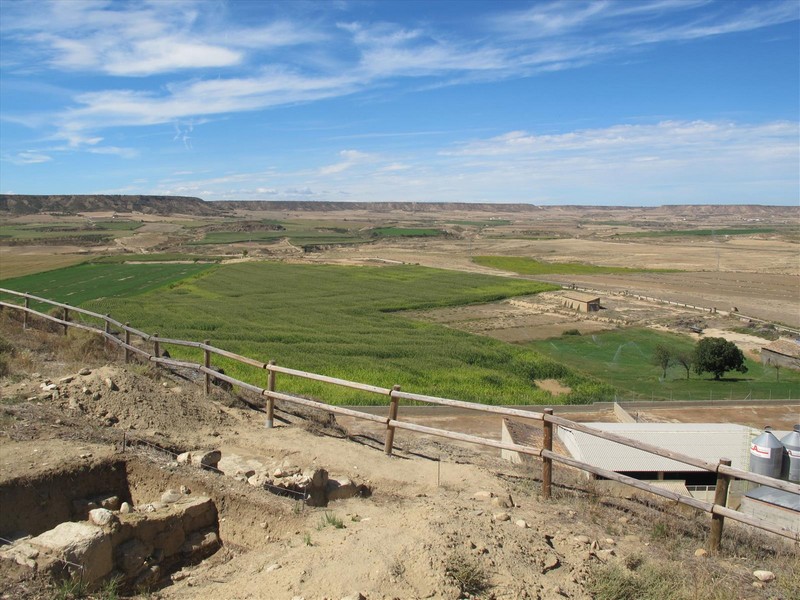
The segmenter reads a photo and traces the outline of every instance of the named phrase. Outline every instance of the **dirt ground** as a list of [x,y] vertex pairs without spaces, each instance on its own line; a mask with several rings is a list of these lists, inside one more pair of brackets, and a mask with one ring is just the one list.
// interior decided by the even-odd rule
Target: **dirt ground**
[[[608,568],[632,574],[643,565],[683,574],[676,581],[690,581],[694,592],[706,598],[718,585],[732,592],[726,598],[793,598],[799,589],[797,550],[727,524],[724,551],[719,557],[695,555],[705,542],[708,517],[684,515],[646,495],[617,498],[595,492],[584,478],[564,467],[555,467],[555,500],[544,500],[540,494],[538,463],[515,465],[499,459],[497,453],[398,431],[394,458],[383,454],[383,431],[344,418],[333,424],[312,414],[296,415],[279,404],[275,429],[264,429],[264,415],[217,388],[208,399],[196,383],[148,365],[121,365],[100,346],[69,359],[63,336],[29,330],[24,334],[8,330],[1,333],[15,345],[10,375],[0,378],[0,488],[10,481],[31,490],[45,490],[54,473],[85,473],[87,468],[109,458],[127,460],[132,495],[143,502],[157,499],[164,489],[181,486],[211,495],[217,504],[223,549],[202,562],[167,573],[156,588],[131,592],[141,599],[375,599],[455,598],[533,599],[592,599],[591,582]],[[223,457],[261,465],[265,470],[325,468],[331,476],[369,486],[370,497],[334,501],[324,508],[304,506],[223,474],[190,471],[174,462],[174,453],[198,448],[220,449]],[[405,419],[499,438],[499,420],[478,420],[448,409],[437,412],[406,408]],[[46,580],[0,561],[0,592],[3,598],[52,598],[57,590]],[[610,419],[611,412],[577,408],[566,416],[581,420]],[[776,581],[756,587],[752,572],[766,568],[776,573]],[[4,505],[3,510],[20,516],[33,507]],[[155,452],[137,444],[141,440],[173,452]],[[669,543],[659,534],[664,528],[671,532]],[[127,452],[120,453],[122,439],[127,440]]]

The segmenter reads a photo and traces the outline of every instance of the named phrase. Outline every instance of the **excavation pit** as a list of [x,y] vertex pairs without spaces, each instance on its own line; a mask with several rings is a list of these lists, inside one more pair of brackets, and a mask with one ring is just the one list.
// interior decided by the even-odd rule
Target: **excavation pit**
[[171,584],[171,574],[212,556],[223,546],[235,553],[265,547],[271,539],[278,539],[296,517],[293,502],[238,484],[219,474],[130,454],[124,458],[115,458],[41,473],[35,476],[10,479],[0,483],[0,532],[4,545],[0,547],[0,560],[58,579],[79,579],[90,587],[97,587],[116,579],[120,590],[156,589]]

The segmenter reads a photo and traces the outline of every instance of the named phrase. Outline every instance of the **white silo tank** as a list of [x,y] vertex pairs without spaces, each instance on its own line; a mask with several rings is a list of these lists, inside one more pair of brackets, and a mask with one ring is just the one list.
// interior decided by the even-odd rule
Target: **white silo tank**
[[790,433],[785,436],[780,440],[785,448],[786,454],[784,458],[782,473],[781,477],[790,481],[800,483],[800,424],[796,424]]
[[771,427],[765,427],[764,432],[753,440],[750,445],[750,471],[754,473],[763,475],[774,478],[780,478],[782,469],[784,446],[771,431]]

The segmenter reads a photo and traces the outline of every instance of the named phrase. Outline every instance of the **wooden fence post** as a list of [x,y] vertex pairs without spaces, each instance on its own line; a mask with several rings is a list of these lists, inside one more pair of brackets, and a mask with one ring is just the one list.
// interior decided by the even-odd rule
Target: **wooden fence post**
[[[387,456],[391,456],[393,452],[393,444],[395,432],[395,427],[387,423],[387,428],[385,440],[385,446],[384,451]],[[390,391],[389,420],[396,420],[399,406],[399,399],[393,396]],[[393,385],[392,392],[401,390],[399,385]]]
[[[27,329],[29,325],[29,314],[26,310],[23,314],[23,329]],[[25,309],[30,309],[29,308],[29,298],[26,293],[24,300],[24,305]]]
[[[719,550],[724,522],[724,516],[712,513],[711,529],[709,539],[709,551],[715,553]],[[714,505],[726,507],[730,480],[730,476],[723,474],[718,471],[717,478],[714,501]],[[725,458],[719,460],[720,465],[730,466],[732,460]]]
[[[267,413],[265,425],[266,428],[274,428],[274,398],[268,396],[266,410]],[[270,369],[268,373],[267,391],[271,392],[275,392],[275,381],[276,375],[274,371]],[[270,360],[268,363],[268,367],[276,364],[274,360]]]
[[[548,457],[542,456],[542,497],[545,499],[551,499],[552,470],[552,459]],[[543,450],[552,451],[553,441],[553,423],[546,420],[546,416],[552,416],[553,412],[552,408],[544,408],[543,433],[543,441],[542,446]]]
[[[125,329],[124,334],[124,340],[126,345],[125,352],[125,363],[130,363],[130,351],[128,347],[126,347],[130,345],[130,331],[127,329]],[[130,326],[129,322],[125,323],[126,328]]]
[[63,319],[65,322],[64,326],[63,324],[64,331],[64,335],[66,336],[68,332],[68,326],[66,323],[69,319],[69,310],[65,304],[63,311]]
[[[209,373],[205,373],[204,390],[205,395],[207,396],[210,394],[211,380],[211,376]],[[211,354],[208,349],[204,349],[204,366],[208,369],[211,365]],[[204,345],[210,345],[210,340],[204,340]]]
[[[161,357],[160,356],[160,348],[159,343],[157,339],[159,334],[158,333],[154,333],[151,338],[157,338],[153,340],[153,355],[157,358]],[[158,368],[159,364],[160,363],[154,363]]]

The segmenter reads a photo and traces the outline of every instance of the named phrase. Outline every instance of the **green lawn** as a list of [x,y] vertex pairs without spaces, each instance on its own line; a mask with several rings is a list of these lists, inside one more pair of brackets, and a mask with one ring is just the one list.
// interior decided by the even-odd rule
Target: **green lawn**
[[682,400],[721,399],[740,399],[749,397],[754,399],[800,397],[800,374],[783,368],[780,372],[780,382],[776,381],[775,369],[747,360],[748,373],[729,372],[722,381],[714,381],[711,374],[696,375],[693,371],[687,381],[685,370],[679,366],[669,367],[666,379],[662,379],[662,370],[650,363],[655,346],[660,343],[676,349],[690,350],[695,342],[686,336],[633,328],[582,336],[570,336],[529,343],[528,347],[555,360],[569,365],[577,370],[594,375],[619,390],[621,399],[678,399]]
[[668,272],[667,270],[645,269],[638,269],[623,267],[615,267],[601,266],[578,263],[557,263],[543,262],[526,257],[490,256],[477,256],[472,259],[476,264],[525,275],[550,275],[554,274],[569,275],[612,274],[649,272]]

